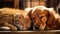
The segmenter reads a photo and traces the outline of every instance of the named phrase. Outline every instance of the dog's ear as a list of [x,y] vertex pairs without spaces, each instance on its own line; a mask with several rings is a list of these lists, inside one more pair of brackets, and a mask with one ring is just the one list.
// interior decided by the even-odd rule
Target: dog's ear
[[49,12],[48,15],[47,20],[47,24],[52,24],[54,22],[55,18],[54,14],[51,12]]
[[32,10],[30,10],[28,14],[31,18],[32,12]]
[[26,14],[30,17],[31,17],[31,15],[33,8],[25,8],[24,10]]

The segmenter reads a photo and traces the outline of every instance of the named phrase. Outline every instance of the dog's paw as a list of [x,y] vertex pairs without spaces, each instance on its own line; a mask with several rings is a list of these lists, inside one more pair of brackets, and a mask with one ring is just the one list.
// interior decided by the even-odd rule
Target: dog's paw
[[11,29],[8,27],[2,26],[4,27],[0,27],[0,30],[7,31]]

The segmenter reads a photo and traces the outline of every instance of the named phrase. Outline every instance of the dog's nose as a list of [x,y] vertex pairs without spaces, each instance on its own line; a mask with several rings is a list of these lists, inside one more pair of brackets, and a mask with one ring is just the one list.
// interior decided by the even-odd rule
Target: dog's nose
[[41,27],[38,25],[36,25],[34,26],[36,30],[41,30],[39,28]]

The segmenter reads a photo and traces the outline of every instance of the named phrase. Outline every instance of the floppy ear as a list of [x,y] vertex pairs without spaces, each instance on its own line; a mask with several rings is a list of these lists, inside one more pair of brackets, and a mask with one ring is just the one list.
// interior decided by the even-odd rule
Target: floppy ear
[[48,25],[53,23],[55,19],[54,14],[51,12],[49,12],[47,20],[47,23]]
[[30,18],[32,15],[32,10],[31,9],[29,13],[28,14]]
[[24,10],[27,15],[31,18],[32,9],[34,8],[25,8]]

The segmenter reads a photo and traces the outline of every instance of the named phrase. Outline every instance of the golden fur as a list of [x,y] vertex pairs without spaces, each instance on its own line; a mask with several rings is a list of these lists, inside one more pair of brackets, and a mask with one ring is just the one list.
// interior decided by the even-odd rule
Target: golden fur
[[[11,30],[18,30],[17,28],[19,28],[19,30],[24,30],[25,30],[29,29],[31,24],[30,25],[31,22],[29,16],[26,14],[27,13],[22,10],[10,8],[1,8],[0,11],[0,19],[1,17],[0,22],[0,26],[4,26],[10,27]],[[7,23],[7,24],[6,25],[6,23]],[[3,25],[1,25],[1,24],[2,24]]]
[[[60,15],[57,14],[53,9],[44,7],[45,6],[38,6],[34,8],[33,8],[31,13],[31,17],[33,21],[33,29],[36,30],[35,27],[35,25],[39,26],[39,29],[42,30],[47,29],[50,30],[51,28],[54,29],[59,28],[58,25],[59,23],[60,25],[60,20],[59,22],[60,18],[59,19]],[[57,17],[56,18],[56,16],[57,16]],[[57,27],[54,27],[55,26]],[[48,29],[48,28],[49,28],[50,29]]]

